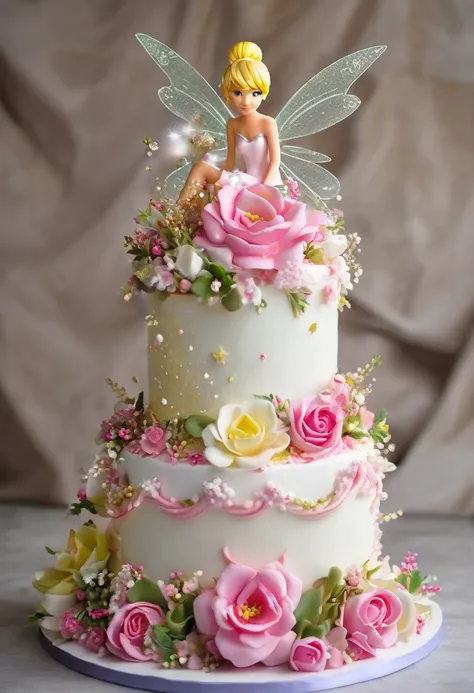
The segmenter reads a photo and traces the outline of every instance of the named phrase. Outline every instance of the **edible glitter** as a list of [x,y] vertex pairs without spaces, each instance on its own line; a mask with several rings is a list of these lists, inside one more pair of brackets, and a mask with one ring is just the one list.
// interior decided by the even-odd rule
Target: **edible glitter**
[[166,405],[168,403],[166,398],[162,398],[161,403],[163,404],[161,405]]
[[209,373],[205,372],[207,373],[204,373],[204,379],[207,379],[205,380],[209,379],[210,375],[209,377]]

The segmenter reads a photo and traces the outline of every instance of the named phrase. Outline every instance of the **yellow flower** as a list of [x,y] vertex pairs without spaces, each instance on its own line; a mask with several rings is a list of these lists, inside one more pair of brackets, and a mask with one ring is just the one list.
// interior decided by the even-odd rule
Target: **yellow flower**
[[40,593],[53,595],[64,596],[73,594],[77,588],[79,578],[84,576],[89,572],[99,573],[106,567],[109,556],[108,538],[92,524],[84,524],[77,532],[70,530],[66,549],[55,554],[54,567],[37,573],[33,585]]
[[216,423],[211,424],[205,428],[202,435],[205,446],[204,454],[210,463],[219,467],[227,467],[233,464],[237,466],[249,469],[257,469],[271,462],[273,457],[283,452],[289,446],[290,438],[279,421],[274,406],[270,401],[256,399],[246,403],[225,405],[220,409]]

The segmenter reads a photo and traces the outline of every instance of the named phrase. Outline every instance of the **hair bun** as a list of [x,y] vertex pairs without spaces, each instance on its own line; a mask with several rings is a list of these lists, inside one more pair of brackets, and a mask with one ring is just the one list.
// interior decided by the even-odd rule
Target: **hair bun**
[[230,64],[243,59],[259,61],[262,61],[263,54],[262,51],[258,45],[252,42],[242,41],[235,44],[229,51],[229,60]]

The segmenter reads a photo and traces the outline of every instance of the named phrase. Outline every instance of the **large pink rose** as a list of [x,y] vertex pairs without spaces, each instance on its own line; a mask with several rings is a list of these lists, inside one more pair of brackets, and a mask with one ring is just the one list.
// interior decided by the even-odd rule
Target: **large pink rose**
[[127,661],[147,661],[152,659],[152,654],[145,654],[144,647],[144,637],[149,627],[155,625],[163,625],[165,621],[165,614],[159,606],[142,602],[123,605],[114,615],[107,629],[107,647],[112,654]]
[[301,597],[302,585],[300,580],[285,570],[280,562],[269,565],[258,571],[248,566],[233,564],[228,566],[222,573],[214,589],[205,591],[197,597],[194,603],[194,614],[198,630],[205,635],[213,636],[217,647],[223,658],[230,661],[235,667],[248,667],[260,662],[270,666],[282,664],[288,661],[295,634],[292,629],[296,621],[293,613]]
[[349,632],[348,642],[356,652],[362,650],[367,653],[365,656],[371,656],[373,648],[389,648],[394,644],[398,636],[397,622],[402,614],[403,609],[401,601],[393,592],[383,589],[377,589],[371,592],[363,593],[349,598],[344,611],[344,627]]
[[284,198],[275,187],[255,181],[247,186],[224,185],[213,202],[205,206],[202,212],[203,230],[194,240],[197,246],[207,250],[211,259],[228,267],[236,267],[245,269],[282,270],[287,262],[302,263],[305,244],[313,240],[320,225],[325,223],[326,215],[320,211],[307,209],[305,204],[296,200]]
[[289,412],[290,424],[290,436],[295,447],[304,452],[314,455],[321,454],[327,454],[335,449],[341,442],[343,421],[346,417],[347,413],[345,409],[349,402],[350,389],[341,376],[336,376],[331,387],[317,395],[304,398],[298,402],[290,404]]
[[300,640],[296,640],[293,645],[290,655],[290,665],[295,671],[302,672],[318,672],[325,669],[327,660],[327,649],[325,643],[320,639],[313,637],[308,637]]

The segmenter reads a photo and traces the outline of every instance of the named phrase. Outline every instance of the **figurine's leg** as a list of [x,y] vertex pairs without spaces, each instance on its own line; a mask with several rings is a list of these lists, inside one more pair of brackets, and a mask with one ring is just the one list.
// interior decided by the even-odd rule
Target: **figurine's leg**
[[178,199],[178,202],[182,203],[190,198],[194,197],[196,193],[196,189],[202,189],[205,185],[214,184],[220,178],[222,171],[202,160],[194,165],[191,169]]

